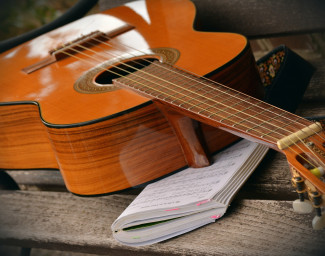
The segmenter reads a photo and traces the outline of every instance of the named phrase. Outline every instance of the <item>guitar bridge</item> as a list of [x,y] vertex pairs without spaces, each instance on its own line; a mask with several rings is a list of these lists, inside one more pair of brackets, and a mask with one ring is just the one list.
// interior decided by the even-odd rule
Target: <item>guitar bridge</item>
[[277,145],[280,150],[287,148],[301,140],[308,138],[308,137],[317,133],[323,130],[321,124],[318,122],[317,122],[313,124],[287,136],[277,141]]
[[38,62],[22,69],[23,72],[29,74],[35,71],[53,63],[57,61],[65,58],[75,54],[88,48],[99,44],[128,31],[134,28],[132,25],[126,24],[116,29],[111,31],[108,33],[104,33],[99,31],[95,31],[88,34],[80,37],[70,42],[60,45],[56,48],[49,51],[49,56]]

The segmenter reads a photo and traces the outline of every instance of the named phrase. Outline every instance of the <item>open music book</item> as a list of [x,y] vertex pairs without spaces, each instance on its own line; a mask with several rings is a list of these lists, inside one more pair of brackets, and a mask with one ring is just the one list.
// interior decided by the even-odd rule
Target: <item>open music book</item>
[[223,216],[235,194],[252,173],[266,153],[269,148],[246,140],[242,140],[234,145],[220,152],[213,157],[213,164],[207,167],[197,169],[193,168],[188,168],[175,174],[151,184],[147,186],[115,221],[112,225],[113,236],[117,241],[130,246],[139,246],[153,244],[190,231],[207,224],[213,222]]

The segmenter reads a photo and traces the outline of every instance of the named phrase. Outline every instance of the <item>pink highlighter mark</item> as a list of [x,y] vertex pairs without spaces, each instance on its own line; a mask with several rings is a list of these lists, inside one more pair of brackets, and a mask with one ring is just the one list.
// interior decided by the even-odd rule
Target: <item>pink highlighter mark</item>
[[164,211],[170,211],[179,210],[179,208],[175,208],[173,209],[168,209]]
[[218,219],[222,216],[220,215],[214,215],[209,218],[216,219]]
[[199,205],[206,203],[210,201],[210,199],[208,199],[203,201],[202,201],[196,204],[197,206],[201,206]]

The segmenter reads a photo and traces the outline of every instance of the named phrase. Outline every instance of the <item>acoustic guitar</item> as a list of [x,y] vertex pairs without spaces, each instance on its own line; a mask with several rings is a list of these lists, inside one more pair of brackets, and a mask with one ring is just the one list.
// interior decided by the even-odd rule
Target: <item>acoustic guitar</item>
[[54,30],[0,55],[1,70],[0,119],[0,169],[60,169],[66,185],[71,192],[80,195],[99,195],[121,190],[151,181],[187,166],[200,167],[209,165],[209,155],[237,140],[238,136],[264,144],[286,155],[297,191],[303,202],[303,196],[307,190],[318,210],[324,203],[325,185],[321,176],[325,166],[325,135],[322,126],[268,104],[258,99],[262,96],[259,76],[254,59],[247,40],[244,36],[232,33],[214,33],[194,31],[192,25],[195,15],[195,8],[189,0],[149,0],[135,2],[98,14],[89,16]]

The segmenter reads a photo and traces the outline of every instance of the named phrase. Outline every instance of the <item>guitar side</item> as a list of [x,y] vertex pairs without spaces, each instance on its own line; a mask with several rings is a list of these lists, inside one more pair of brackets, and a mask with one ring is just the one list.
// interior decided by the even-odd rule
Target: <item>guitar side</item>
[[[64,27],[44,35],[1,55],[0,64],[8,66],[7,73],[2,72],[0,115],[0,145],[3,150],[0,154],[0,169],[36,169],[41,168],[60,169],[68,189],[75,194],[86,195],[105,194],[141,184],[168,174],[187,165],[187,161],[177,137],[163,114],[147,99],[122,89],[96,94],[78,93],[73,87],[74,82],[93,67],[87,63],[71,58],[64,59],[25,75],[21,70],[43,59],[46,54],[42,51],[38,57],[29,58],[31,46],[61,35],[64,42],[68,37],[68,31],[78,34],[86,20],[92,24],[107,18],[117,19],[136,28],[119,36],[114,40],[119,43],[132,42],[137,49],[152,49],[164,47],[176,49],[181,53],[175,65],[200,75],[204,75],[253,96],[257,96],[258,80],[254,59],[245,39],[241,36],[233,34],[203,33],[191,30],[195,12],[193,4],[187,1],[148,1],[140,6],[125,6],[113,9],[103,14],[81,20],[69,25],[71,30]],[[237,137],[203,124],[198,124],[209,154],[236,140]],[[150,23],[147,16],[139,16],[142,7],[147,7]],[[163,14],[165,23],[160,21]],[[90,59],[79,54],[84,59]],[[229,48],[231,41],[233,46]]]

